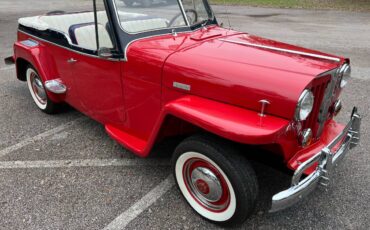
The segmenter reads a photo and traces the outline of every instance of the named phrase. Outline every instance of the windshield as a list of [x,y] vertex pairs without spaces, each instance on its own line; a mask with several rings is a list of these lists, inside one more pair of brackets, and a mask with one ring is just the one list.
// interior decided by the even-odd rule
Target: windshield
[[190,26],[205,22],[213,17],[206,0],[150,0],[114,0],[116,6],[117,14],[123,30],[129,33],[137,33],[155,30],[181,27]]

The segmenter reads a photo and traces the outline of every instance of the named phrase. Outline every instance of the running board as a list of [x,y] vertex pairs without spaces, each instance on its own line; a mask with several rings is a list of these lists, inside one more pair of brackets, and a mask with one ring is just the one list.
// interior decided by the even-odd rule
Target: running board
[[126,132],[113,126],[109,125],[105,125],[105,129],[109,136],[120,144],[132,151],[136,154],[142,157],[144,153],[148,143],[146,140],[141,139]]

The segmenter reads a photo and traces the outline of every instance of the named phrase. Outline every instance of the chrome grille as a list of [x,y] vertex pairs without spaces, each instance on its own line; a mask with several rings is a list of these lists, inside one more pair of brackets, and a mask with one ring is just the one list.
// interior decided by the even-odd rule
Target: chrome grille
[[341,80],[337,77],[338,71],[338,69],[334,69],[336,70],[331,71],[329,77],[330,75],[330,81],[325,92],[324,97],[322,101],[319,113],[318,120],[319,126],[317,130],[317,137],[321,136],[324,126],[325,123],[328,119],[330,106],[334,103],[334,96],[336,88],[338,84],[338,80]]
[[328,74],[321,77],[316,78],[313,82],[311,90],[313,94],[315,99],[313,109],[309,117],[304,121],[302,125],[303,129],[311,128],[313,133],[313,137],[317,139],[321,134],[321,127],[324,122],[323,119],[325,113],[325,118],[329,108],[325,105],[330,103],[325,102],[324,98],[327,98],[329,94],[332,95],[330,92],[333,75]]

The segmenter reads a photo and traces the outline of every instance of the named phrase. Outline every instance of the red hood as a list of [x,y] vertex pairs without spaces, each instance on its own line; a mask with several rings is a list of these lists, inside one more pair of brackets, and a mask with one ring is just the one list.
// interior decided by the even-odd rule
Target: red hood
[[246,34],[237,34],[225,37],[216,37],[209,40],[197,42],[172,54],[167,60],[164,66],[163,79],[166,86],[172,88],[174,82],[190,85],[191,89],[188,93],[259,111],[261,107],[259,101],[265,99],[271,102],[267,109],[267,113],[286,118],[292,119],[298,99],[302,91],[309,86],[312,80],[321,73],[331,70],[339,66],[339,62],[316,58],[284,52],[227,42],[223,39],[291,50],[321,55],[333,56],[310,50]]

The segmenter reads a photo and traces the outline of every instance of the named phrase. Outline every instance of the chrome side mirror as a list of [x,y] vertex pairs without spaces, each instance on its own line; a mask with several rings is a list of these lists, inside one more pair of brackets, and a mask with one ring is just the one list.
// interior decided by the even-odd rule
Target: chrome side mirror
[[113,57],[113,55],[110,48],[104,47],[100,47],[102,48],[99,48],[98,52],[98,56],[103,58],[108,59]]

